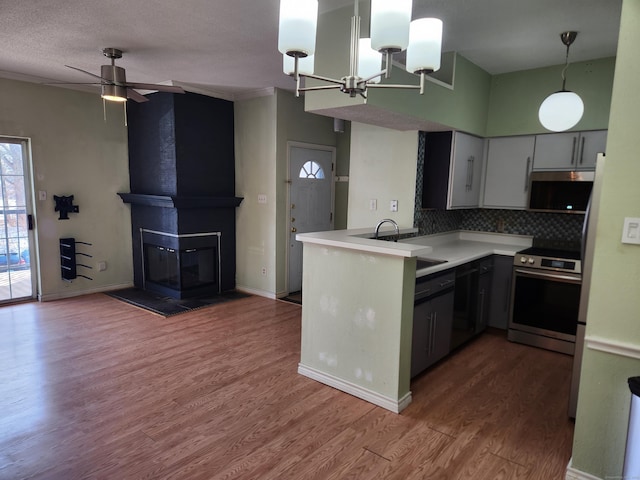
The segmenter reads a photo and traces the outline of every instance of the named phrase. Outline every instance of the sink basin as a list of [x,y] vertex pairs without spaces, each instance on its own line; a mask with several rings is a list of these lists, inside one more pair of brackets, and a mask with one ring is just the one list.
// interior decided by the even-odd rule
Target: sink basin
[[442,264],[448,262],[445,260],[441,260],[425,258],[420,258],[420,256],[417,260],[417,270],[418,270],[431,267]]

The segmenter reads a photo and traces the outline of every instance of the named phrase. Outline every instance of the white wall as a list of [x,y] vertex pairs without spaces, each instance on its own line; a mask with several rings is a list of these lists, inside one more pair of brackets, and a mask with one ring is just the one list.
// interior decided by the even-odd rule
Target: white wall
[[[26,137],[31,140],[34,190],[47,192],[47,201],[34,201],[37,247],[39,251],[40,277],[39,293],[42,299],[52,299],[132,285],[131,223],[129,207],[123,203],[116,193],[129,190],[127,136],[122,107],[107,105],[107,121],[103,119],[102,102],[98,93],[90,94],[60,88],[0,79],[0,135]],[[94,257],[83,262],[93,266],[99,261],[107,261],[107,271],[85,270],[94,281],[79,278],[70,283],[62,281],[60,273],[59,237],[71,237],[94,244],[85,250]],[[69,220],[58,220],[58,213],[54,212],[53,195],[74,195],[74,203],[79,206],[79,213],[69,215]]]
[[[353,122],[351,129],[351,149],[347,227],[354,228],[375,227],[376,223],[383,218],[392,218],[402,227],[412,227],[413,223],[417,164],[418,135],[416,131],[403,132]],[[389,205],[391,200],[398,200],[398,212],[390,212]],[[370,211],[370,199],[377,200],[377,210]]]

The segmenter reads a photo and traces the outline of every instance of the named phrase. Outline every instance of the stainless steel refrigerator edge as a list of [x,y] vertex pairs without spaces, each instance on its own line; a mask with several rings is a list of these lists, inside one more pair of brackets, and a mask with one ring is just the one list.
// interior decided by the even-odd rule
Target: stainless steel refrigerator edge
[[582,281],[574,358],[568,413],[571,418],[575,418],[577,409],[582,360],[583,354],[589,296],[591,281],[595,239],[600,199],[600,194],[605,158],[605,154],[598,154],[593,188],[589,205],[585,214],[582,236]]

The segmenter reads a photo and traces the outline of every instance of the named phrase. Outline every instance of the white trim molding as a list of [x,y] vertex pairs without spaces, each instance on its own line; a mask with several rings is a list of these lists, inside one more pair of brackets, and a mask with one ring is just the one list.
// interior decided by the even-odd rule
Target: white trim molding
[[314,380],[342,391],[386,409],[395,413],[399,413],[410,404],[412,400],[412,396],[410,391],[397,400],[380,394],[350,382],[347,382],[337,377],[299,363],[298,369],[298,373]]
[[248,287],[240,285],[236,285],[235,289],[238,291],[249,294],[255,295],[274,300],[275,300],[280,297],[272,292]]
[[600,478],[576,469],[572,465],[572,457],[568,463],[566,471],[565,480],[602,480]]
[[98,293],[104,293],[111,291],[134,287],[133,283],[126,283],[122,284],[117,284],[106,286],[100,286],[95,288],[80,290],[75,290],[64,292],[59,292],[45,295],[41,294],[38,295],[38,300],[42,302],[52,301]]
[[593,350],[635,359],[640,359],[640,345],[628,343],[601,337],[589,335],[585,337],[585,345],[591,350]]

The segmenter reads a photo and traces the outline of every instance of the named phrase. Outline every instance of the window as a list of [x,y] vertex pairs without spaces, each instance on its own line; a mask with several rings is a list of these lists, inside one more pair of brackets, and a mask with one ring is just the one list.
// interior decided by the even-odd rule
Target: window
[[324,179],[325,177],[324,172],[322,168],[319,164],[314,161],[307,161],[302,167],[299,173],[299,178],[316,179]]

